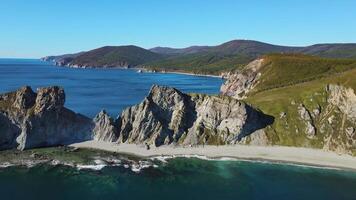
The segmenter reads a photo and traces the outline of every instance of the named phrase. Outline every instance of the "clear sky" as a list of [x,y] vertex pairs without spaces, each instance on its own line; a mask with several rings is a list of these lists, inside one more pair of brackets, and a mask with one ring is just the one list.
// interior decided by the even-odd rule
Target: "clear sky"
[[210,0],[46,0],[0,0],[0,57],[37,57],[82,51],[108,45],[123,45],[132,44],[147,48],[158,46],[183,47],[194,45],[216,45],[234,39],[251,39],[275,44],[301,46],[317,43],[350,42],[356,43],[356,0],[350,0]]

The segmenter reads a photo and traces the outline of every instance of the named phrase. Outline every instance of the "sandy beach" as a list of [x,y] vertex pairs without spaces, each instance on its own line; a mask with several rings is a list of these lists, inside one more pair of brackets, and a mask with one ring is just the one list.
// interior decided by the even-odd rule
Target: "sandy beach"
[[126,154],[130,154],[144,157],[165,156],[190,156],[195,155],[200,156],[204,156],[208,158],[219,158],[226,157],[250,160],[257,160],[279,162],[283,162],[315,166],[338,168],[349,169],[356,170],[356,158],[349,155],[341,155],[334,152],[329,152],[317,149],[299,148],[293,147],[271,146],[267,147],[263,146],[233,145],[229,146],[207,146],[209,145],[194,147],[175,147],[171,146],[153,147],[148,151],[143,145],[127,144],[118,144],[106,142],[92,141],[85,141],[87,142],[77,143],[69,146],[80,148],[90,148]]

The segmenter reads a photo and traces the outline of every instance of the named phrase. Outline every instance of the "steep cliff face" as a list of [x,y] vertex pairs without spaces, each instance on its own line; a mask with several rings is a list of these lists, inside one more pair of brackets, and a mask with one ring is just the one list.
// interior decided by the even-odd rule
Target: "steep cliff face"
[[14,92],[8,93],[0,96],[0,149],[18,148],[22,150],[29,148],[62,145],[87,140],[91,138],[91,131],[93,124],[91,119],[76,113],[64,107],[65,97],[63,89],[58,87],[39,88],[36,95],[30,87],[24,87]]
[[254,61],[253,61],[246,66],[242,71],[238,73],[229,74],[225,77],[227,78],[226,82],[222,85],[220,90],[221,94],[225,95],[230,96],[237,99],[241,99],[245,98],[249,91],[253,89],[254,87],[258,82],[258,80],[261,75],[259,71],[263,65],[263,59],[258,59]]
[[[204,144],[231,144],[248,141],[242,139],[248,136],[257,130],[261,129],[273,122],[273,118],[265,115],[242,102],[229,97],[201,95],[187,95],[173,88],[156,86],[152,86],[148,96],[139,104],[131,107],[123,111],[115,123],[120,131],[118,143],[145,143],[152,144],[156,146],[171,144],[185,145]],[[248,142],[259,140],[257,143],[266,143],[266,141],[259,141],[266,137],[252,137]],[[100,138],[110,138],[109,141],[116,142],[113,138],[101,134]]]

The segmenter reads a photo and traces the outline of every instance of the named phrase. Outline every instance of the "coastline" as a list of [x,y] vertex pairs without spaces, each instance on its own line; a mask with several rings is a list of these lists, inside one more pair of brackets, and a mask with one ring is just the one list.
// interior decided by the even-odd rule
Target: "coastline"
[[141,70],[143,74],[144,73],[159,73],[163,74],[167,73],[172,74],[177,74],[194,76],[207,77],[218,78],[223,79],[224,77],[220,75],[204,74],[199,74],[187,72],[171,71],[161,71],[163,70],[157,71],[150,71],[149,69],[140,67],[104,67],[106,66],[100,67],[92,67],[86,66],[88,67],[82,67],[71,65],[57,65],[55,62],[51,61],[46,61],[41,59],[42,61],[47,62],[53,63],[56,66],[61,67],[65,67],[77,69],[126,69],[137,70]]
[[277,163],[286,163],[316,167],[322,167],[344,169],[356,171],[356,157],[348,155],[342,154],[341,155],[334,152],[329,152],[317,149],[302,148],[296,147],[272,146],[255,146],[241,145],[213,146],[209,145],[194,147],[177,147],[171,146],[153,147],[149,150],[146,149],[144,145],[128,144],[117,144],[109,142],[95,141],[87,141],[85,142],[72,144],[71,147],[79,148],[96,149],[112,152],[151,158],[160,156],[183,157],[203,157],[215,159],[218,158],[233,158],[242,160],[257,161],[265,161]]
[[[184,72],[168,71],[159,71],[155,73],[163,73],[178,74],[184,75],[197,76],[206,77],[221,78],[221,79],[224,77],[217,75],[201,74],[190,73],[188,72]],[[146,73],[148,72],[143,72]]]

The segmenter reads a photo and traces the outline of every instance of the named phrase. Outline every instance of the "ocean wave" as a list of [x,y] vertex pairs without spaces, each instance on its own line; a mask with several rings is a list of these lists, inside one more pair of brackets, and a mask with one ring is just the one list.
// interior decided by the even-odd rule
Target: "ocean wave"
[[196,155],[192,154],[193,155],[188,154],[186,155],[178,155],[162,156],[158,156],[150,157],[151,160],[155,161],[155,160],[159,161],[163,163],[167,163],[168,161],[168,160],[176,158],[195,158],[203,160],[214,161],[237,161],[240,159],[229,157],[223,157],[213,158],[205,156],[200,155]]
[[2,163],[0,164],[0,168],[5,168],[9,167],[14,166],[14,164],[7,162]]
[[103,168],[107,166],[106,164],[89,165],[83,165],[79,164],[81,165],[76,165],[76,168],[79,170],[90,170],[99,171],[103,169]]

